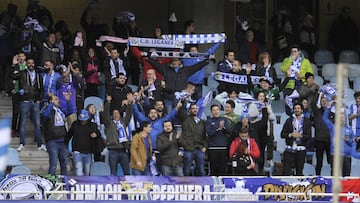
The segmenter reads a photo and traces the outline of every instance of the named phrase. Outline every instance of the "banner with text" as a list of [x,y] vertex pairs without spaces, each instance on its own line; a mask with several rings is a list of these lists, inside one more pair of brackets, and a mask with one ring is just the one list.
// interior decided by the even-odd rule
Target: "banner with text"
[[[293,178],[289,179],[260,178],[223,178],[225,188],[224,192],[238,192],[244,194],[234,195],[226,195],[224,200],[236,201],[234,200],[251,201],[265,200],[280,201],[306,201],[310,200],[317,201],[327,201],[331,198],[327,196],[318,196],[314,194],[319,193],[331,193],[332,181],[333,180],[325,178],[319,177],[313,177],[315,178],[303,179],[297,179]],[[306,195],[294,195],[294,193],[302,193]],[[256,192],[259,195],[255,195]],[[292,193],[293,195],[287,193]]]
[[210,195],[204,195],[204,193],[213,191],[213,177],[178,177],[156,176],[127,176],[123,177],[111,176],[72,176],[67,178],[66,185],[67,190],[72,191],[72,195],[68,195],[68,199],[75,200],[162,200],[211,200]]

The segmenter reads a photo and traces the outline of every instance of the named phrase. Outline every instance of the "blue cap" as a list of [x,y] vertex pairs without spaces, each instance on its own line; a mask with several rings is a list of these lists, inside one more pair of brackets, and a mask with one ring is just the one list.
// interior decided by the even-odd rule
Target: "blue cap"
[[86,110],[84,109],[83,108],[78,116],[78,120],[83,121],[84,121],[88,120],[90,116],[89,117],[89,112]]

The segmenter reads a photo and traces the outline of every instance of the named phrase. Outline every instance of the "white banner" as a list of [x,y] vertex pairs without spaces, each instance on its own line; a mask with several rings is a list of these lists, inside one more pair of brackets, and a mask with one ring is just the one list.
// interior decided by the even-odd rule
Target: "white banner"
[[129,40],[129,45],[131,46],[146,47],[165,48],[178,48],[183,49],[184,47],[184,42],[179,40],[160,39],[148,38],[143,38],[131,37]]
[[177,40],[184,41],[185,44],[203,44],[212,43],[225,42],[226,38],[226,37],[225,33],[214,33],[212,34],[185,34],[167,35],[163,35],[161,36],[165,39]]

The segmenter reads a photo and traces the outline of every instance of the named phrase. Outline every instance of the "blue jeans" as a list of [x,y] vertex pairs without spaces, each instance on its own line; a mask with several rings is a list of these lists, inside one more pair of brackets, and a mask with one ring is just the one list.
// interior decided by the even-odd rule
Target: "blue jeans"
[[205,165],[205,153],[203,152],[199,149],[195,149],[194,151],[184,151],[184,155],[183,168],[185,177],[190,175],[191,167],[193,160],[195,160],[196,168],[196,170],[199,176],[205,176],[204,163]]
[[124,175],[130,175],[129,159],[129,155],[126,151],[122,150],[115,150],[109,149],[109,163],[111,171],[111,175],[117,175],[117,166],[119,162],[120,164]]
[[181,166],[172,167],[170,166],[163,166],[165,165],[161,166],[162,174],[164,176],[184,176],[183,171],[183,167]]
[[165,108],[168,114],[169,113],[170,113],[176,104],[175,105],[173,100],[171,100],[165,99],[164,102]]
[[98,97],[100,97],[104,102],[105,100],[105,93],[106,93],[105,89],[105,85],[99,85],[98,88]]
[[150,170],[150,164],[149,164],[150,162],[148,161],[145,167],[145,169],[146,170],[142,171],[135,169],[131,168],[131,175],[142,175],[149,176],[151,175]]
[[63,140],[49,140],[48,142],[47,140],[46,146],[49,158],[49,168],[48,173],[54,175],[57,167],[57,161],[58,159],[60,164],[61,170],[61,175],[67,175],[67,162],[68,150]]
[[35,135],[37,143],[38,148],[42,145],[42,137],[40,129],[40,103],[32,102],[26,102],[22,101],[20,105],[21,110],[20,111],[21,114],[20,119],[20,144],[26,145],[25,144],[25,128],[29,113],[31,113],[32,119],[32,121],[34,125]]
[[87,154],[84,154],[77,151],[73,152],[73,163],[75,171],[75,176],[80,176],[87,175],[87,177],[90,173],[90,167],[92,160],[92,155],[91,153]]

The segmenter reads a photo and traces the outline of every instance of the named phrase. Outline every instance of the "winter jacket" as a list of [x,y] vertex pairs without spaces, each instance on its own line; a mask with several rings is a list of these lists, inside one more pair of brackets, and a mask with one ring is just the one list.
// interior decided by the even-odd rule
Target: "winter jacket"
[[138,106],[135,104],[133,104],[133,112],[135,116],[139,122],[145,121],[149,121],[151,126],[152,130],[150,134],[150,138],[151,138],[153,144],[151,148],[156,149],[157,137],[163,130],[163,123],[166,121],[174,119],[177,112],[177,110],[176,108],[172,110],[169,114],[162,118],[159,118],[155,120],[154,121],[147,117],[138,110]]
[[[109,150],[114,149],[129,149],[131,144],[132,143],[128,142],[119,143],[119,135],[118,131],[117,126],[111,118],[110,115],[111,114],[110,109],[110,103],[106,102],[104,106],[104,112],[101,112],[100,117],[101,121],[105,126],[106,141],[107,147]],[[125,117],[121,118],[120,117],[120,121],[125,128],[129,125],[130,119],[131,119],[133,110],[132,109],[132,105],[126,105]]]
[[[187,81],[188,82],[195,84],[204,84],[205,72],[206,67],[204,67],[190,76]],[[182,59],[182,64],[186,67],[190,67],[195,64],[205,59],[200,57],[198,58]],[[214,45],[207,50],[206,53],[210,54],[214,54],[219,47],[221,46],[222,42],[219,42]]]
[[[69,141],[73,136],[72,147],[73,152],[77,151],[84,154],[93,153],[94,149],[95,139],[102,137],[98,129],[97,124],[89,121],[86,125],[82,125],[79,121],[75,121],[72,125],[67,135],[66,139],[66,143],[69,143]],[[97,138],[93,138],[89,135],[95,132],[97,134]]]
[[[220,117],[213,117],[211,118],[207,119],[205,128],[207,133],[208,143],[208,149],[220,147],[221,148],[226,149],[228,145],[228,140],[230,136],[231,130],[229,123],[227,119],[228,118]],[[220,121],[224,121],[225,124],[223,129],[219,129],[219,125]]]
[[[292,146],[294,141],[295,141],[295,138],[291,137],[289,137],[289,134],[294,132],[293,124],[292,123],[294,118],[293,117],[289,117],[285,122],[285,123],[281,132],[281,138],[285,138],[286,145],[291,146]],[[299,142],[298,146],[305,146],[306,148],[307,142],[311,137],[311,121],[307,118],[303,117],[303,134],[302,132],[303,138],[302,136],[300,143]]]
[[205,121],[200,119],[198,123],[197,124],[192,116],[188,116],[185,120],[182,125],[182,134],[180,138],[182,140],[184,149],[188,151],[193,151],[197,149],[207,148],[207,144],[205,126]]
[[[343,126],[341,129],[341,133],[340,134],[342,142],[342,150],[341,155],[347,157],[351,157],[352,155],[352,147],[354,135],[352,129],[347,126]],[[334,143],[335,131],[335,127],[334,123],[331,122],[329,118],[330,108],[329,108],[325,110],[323,115],[323,119],[329,129],[330,133],[330,147],[330,154],[334,154],[334,149],[335,145]],[[347,142],[344,138],[347,134],[348,135],[349,139]]]
[[181,90],[185,89],[186,84],[189,77],[196,72],[208,64],[209,63],[208,59],[195,64],[189,67],[185,67],[177,68],[173,67],[172,68],[170,64],[162,64],[155,60],[156,59],[149,58],[148,61],[152,66],[162,74],[166,82],[166,88],[171,90],[174,91],[171,93],[166,93],[165,96],[166,99],[173,100],[174,98],[173,92],[177,91],[181,91]]
[[[183,146],[182,140],[180,139],[176,139],[176,134],[175,130],[172,134],[165,132],[161,133],[157,138],[157,148],[160,153],[160,163],[162,166],[166,166],[175,167],[183,165],[183,156],[179,155],[179,147]],[[172,141],[170,141],[170,136],[172,136]]]
[[[146,138],[142,137],[142,135],[138,133],[134,135],[131,146],[130,151],[131,156],[130,161],[130,167],[137,170],[144,171],[146,166],[147,160],[151,158],[149,157],[147,157],[146,147],[144,139],[147,139],[150,145],[150,151],[149,153],[151,156],[152,152],[152,143],[150,138],[148,135]],[[142,163],[142,167],[137,166],[136,162],[140,162]]]
[[[249,151],[249,155],[254,159],[256,159],[260,157],[260,151],[256,142],[255,139],[251,138],[248,138],[247,143],[248,141]],[[230,160],[234,155],[240,156],[238,155],[242,153],[239,150],[239,146],[242,141],[240,138],[241,137],[236,137],[231,143],[229,151],[229,156]]]
[[323,119],[324,109],[322,108],[319,109],[316,105],[316,100],[315,100],[311,103],[312,107],[313,114],[314,116],[313,125],[315,129],[315,141],[326,142],[330,143],[330,133],[329,129],[327,125]]
[[20,98],[22,102],[23,101],[40,101],[42,97],[43,89],[43,81],[42,77],[40,73],[35,72],[35,82],[33,85],[31,82],[31,78],[28,70],[24,70],[19,72],[15,71],[12,77],[12,79],[17,80],[19,80],[19,89],[24,91]]
[[[66,138],[67,132],[65,126],[65,120],[63,126],[55,126],[54,120],[55,118],[55,114],[54,105],[55,104],[51,103],[45,107],[41,112],[41,116],[43,124],[44,133],[44,137],[46,141],[53,140],[60,140],[64,141],[65,136]],[[72,112],[72,110],[70,102],[68,102],[67,108],[62,111],[64,113],[65,117],[70,115]]]
[[[300,75],[301,73],[303,84],[305,81],[305,75],[307,72],[314,73],[313,69],[309,60],[303,57],[302,62],[301,60],[300,71]],[[288,57],[284,59],[281,66],[281,71],[286,74],[286,73],[288,69],[292,64],[292,59],[289,57]],[[295,82],[294,80],[290,80],[286,86],[284,87],[290,89],[294,89],[295,87]]]
[[48,99],[49,94],[57,95],[56,88],[56,84],[57,80],[61,77],[60,74],[54,71],[51,74],[51,75],[45,73],[42,75],[43,79],[44,91],[43,97],[44,99]]
[[57,65],[61,64],[60,49],[54,45],[49,45],[47,42],[43,42],[41,49],[41,53],[40,64],[44,64],[46,60],[50,60],[54,62],[55,65]]

